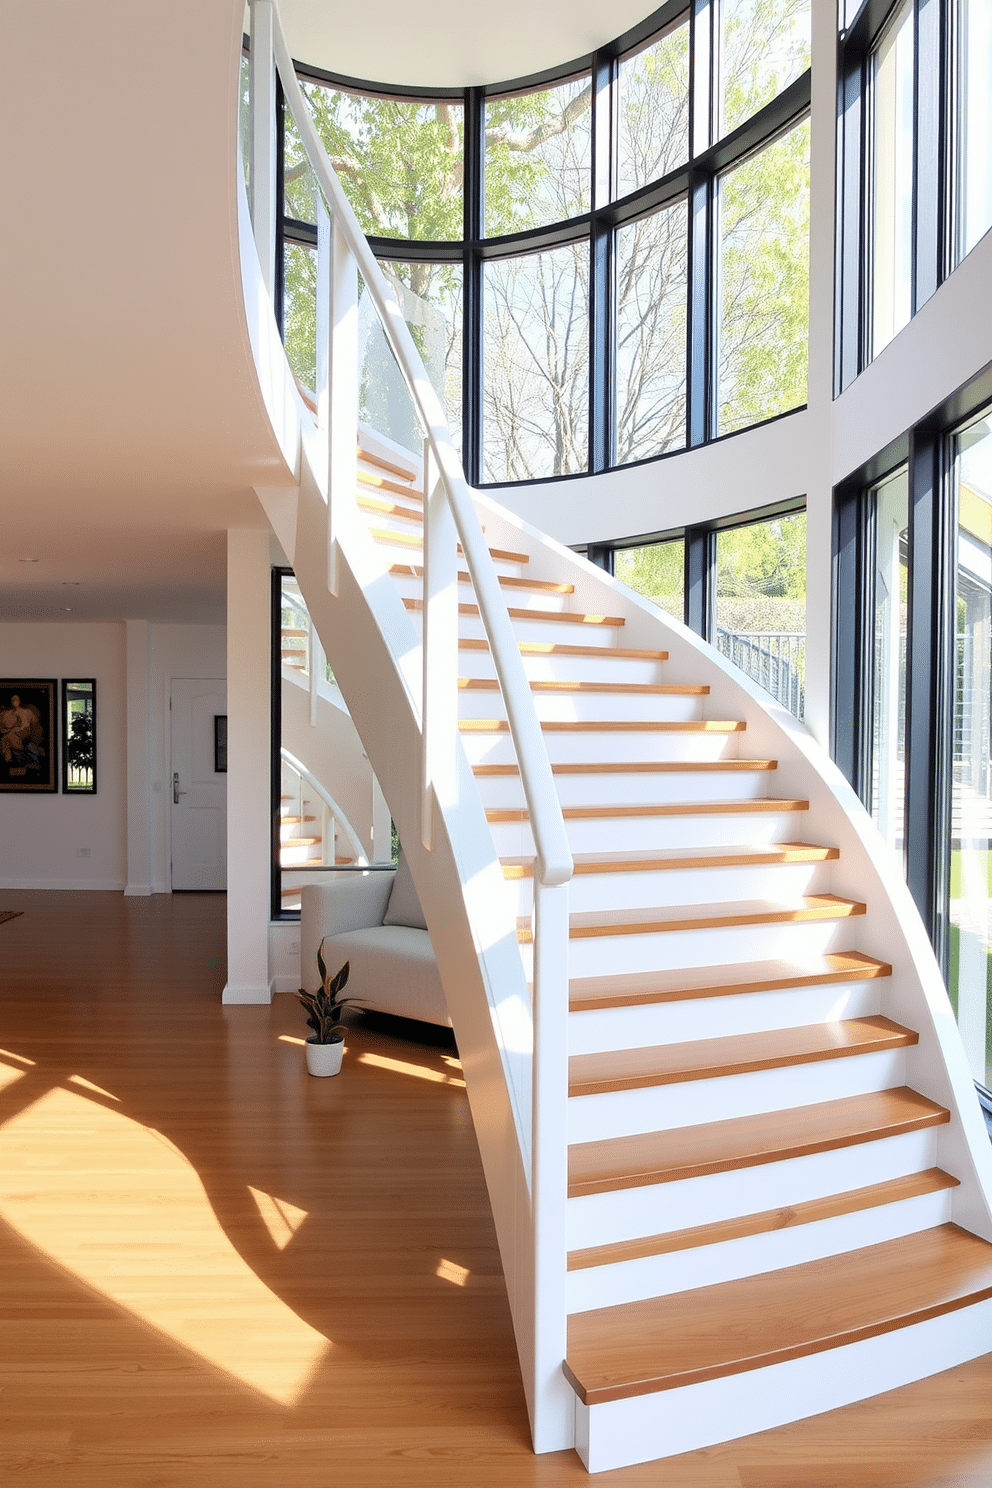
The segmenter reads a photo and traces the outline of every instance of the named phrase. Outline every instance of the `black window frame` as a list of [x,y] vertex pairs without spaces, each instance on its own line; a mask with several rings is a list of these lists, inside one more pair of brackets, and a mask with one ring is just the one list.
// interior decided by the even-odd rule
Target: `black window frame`
[[[589,435],[586,467],[580,471],[529,478],[527,484],[566,481],[610,469],[655,463],[715,439],[716,214],[718,177],[770,143],[810,114],[811,76],[809,69],[725,137],[716,137],[718,0],[668,0],[640,23],[596,51],[544,72],[483,87],[424,89],[382,86],[295,61],[300,79],[359,95],[413,102],[456,100],[464,107],[464,234],[461,242],[439,242],[375,236],[368,239],[377,257],[397,262],[460,262],[463,269],[463,337],[462,438],[465,473],[470,484],[495,490],[518,483],[483,479],[483,263],[555,246],[586,242],[589,250]],[[685,441],[680,447],[616,466],[615,235],[618,227],[684,199],[688,210],[688,253]],[[575,218],[515,234],[486,238],[484,229],[485,106],[489,100],[546,87],[588,72],[593,84],[590,210]],[[677,170],[622,197],[615,199],[619,62],[686,21],[689,26],[689,157]],[[284,99],[277,90],[276,322],[283,328],[283,263],[286,244],[316,245],[316,226],[285,216],[282,184]],[[786,417],[806,407],[804,403],[758,423]],[[758,424],[720,436],[728,439]]]

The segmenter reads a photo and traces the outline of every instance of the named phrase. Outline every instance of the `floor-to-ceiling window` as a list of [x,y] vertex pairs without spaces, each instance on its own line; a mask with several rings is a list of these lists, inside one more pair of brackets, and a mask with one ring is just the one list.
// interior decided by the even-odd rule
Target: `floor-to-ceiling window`
[[835,514],[834,751],[890,847],[898,854],[945,975],[974,1078],[987,1092],[992,1083],[992,415],[992,371],[985,371],[838,488]]
[[955,434],[952,440],[952,495],[956,505],[954,707],[949,874],[949,932],[948,983],[974,1078],[992,1088],[992,837],[992,479],[992,417],[986,416]]
[[[332,164],[383,267],[457,432],[469,481],[489,484],[568,477],[665,456],[793,410],[805,404],[808,307],[810,0],[710,0],[704,7],[671,0],[639,26],[559,72],[507,85],[425,92],[380,88],[301,66],[304,92]],[[291,117],[280,107],[277,306],[293,371],[305,389],[315,386],[317,190]],[[373,322],[360,314],[360,417],[398,443],[419,448],[419,427]]]

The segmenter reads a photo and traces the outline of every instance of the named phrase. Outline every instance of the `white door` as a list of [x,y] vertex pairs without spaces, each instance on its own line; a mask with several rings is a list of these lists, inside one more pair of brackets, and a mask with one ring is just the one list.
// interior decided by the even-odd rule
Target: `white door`
[[226,683],[224,679],[173,679],[171,694],[171,791],[172,890],[225,890],[227,886],[226,859],[227,827],[226,750]]

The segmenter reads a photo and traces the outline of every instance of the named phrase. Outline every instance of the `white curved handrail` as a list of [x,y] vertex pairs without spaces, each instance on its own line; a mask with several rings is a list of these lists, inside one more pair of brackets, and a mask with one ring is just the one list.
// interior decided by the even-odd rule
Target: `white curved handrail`
[[281,748],[281,757],[315,792],[332,814],[336,823],[340,825],[350,845],[356,853],[356,861],[362,866],[367,866],[368,860],[363,846],[355,830],[342,810],[319,780],[293,755],[285,748]]
[[424,367],[393,290],[385,278],[330,163],[299,84],[277,10],[273,9],[273,41],[276,65],[284,93],[310,163],[334,219],[355,258],[390,345],[423,424],[473,583],[515,745],[536,848],[535,878],[548,887],[569,882],[573,871],[573,862],[545,743],[520,655],[498,581],[439,398]]

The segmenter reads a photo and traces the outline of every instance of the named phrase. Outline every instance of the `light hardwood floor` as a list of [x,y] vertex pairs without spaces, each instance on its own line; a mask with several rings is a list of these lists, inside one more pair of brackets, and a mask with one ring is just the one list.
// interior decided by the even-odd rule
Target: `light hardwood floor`
[[[0,906],[25,912],[0,928],[0,1482],[43,1488],[424,1488],[577,1488],[589,1480],[574,1454],[531,1455],[499,1261],[459,1066],[451,1049],[425,1047],[374,1029],[352,1031],[341,1078],[319,1082],[302,1071],[302,1012],[289,996],[267,1007],[224,1008],[224,897],[186,894],[126,900],[116,894],[2,891]],[[992,1485],[992,1356],[877,1400],[714,1449],[599,1477],[610,1488],[984,1488]]]

